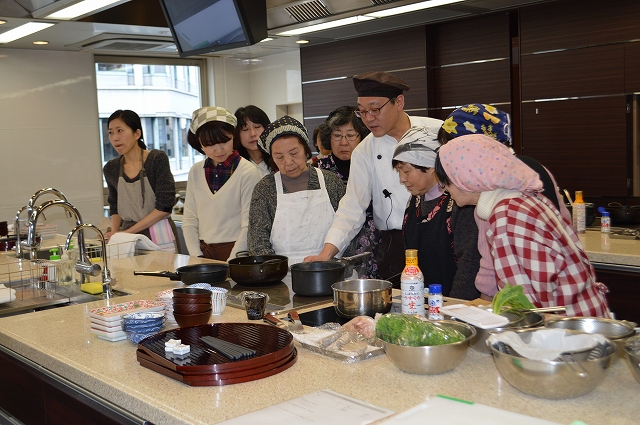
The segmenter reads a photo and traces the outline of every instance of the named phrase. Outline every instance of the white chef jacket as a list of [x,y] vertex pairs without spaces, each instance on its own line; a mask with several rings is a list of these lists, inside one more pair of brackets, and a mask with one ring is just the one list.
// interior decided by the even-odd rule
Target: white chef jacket
[[[359,231],[365,220],[367,208],[372,200],[374,224],[378,230],[401,230],[405,208],[411,193],[400,182],[398,173],[392,166],[393,155],[398,142],[395,138],[387,135],[376,137],[371,133],[352,152],[349,177],[345,195],[341,200],[332,225],[325,239],[325,243],[329,243],[337,247],[340,255]],[[409,116],[411,126],[426,127],[432,132],[437,134],[443,122],[435,118]],[[385,197],[384,190],[388,191],[392,195]]]

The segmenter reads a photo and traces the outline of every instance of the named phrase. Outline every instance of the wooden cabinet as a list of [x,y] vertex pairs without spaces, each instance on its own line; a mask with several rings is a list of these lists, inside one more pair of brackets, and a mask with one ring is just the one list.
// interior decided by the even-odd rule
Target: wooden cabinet
[[610,310],[615,313],[616,319],[633,321],[640,324],[640,267],[618,266],[606,264],[592,263],[596,271],[597,279],[607,285],[610,292],[607,294]]
[[[17,420],[28,425],[65,425],[72,424],[95,425],[108,425],[151,424],[61,377],[45,369],[23,357],[3,347],[0,347],[0,408]],[[4,412],[0,411],[0,423],[5,423],[2,416]]]

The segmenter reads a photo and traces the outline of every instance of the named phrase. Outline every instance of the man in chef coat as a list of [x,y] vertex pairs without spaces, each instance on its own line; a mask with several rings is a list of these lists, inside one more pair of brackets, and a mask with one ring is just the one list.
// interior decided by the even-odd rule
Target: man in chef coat
[[397,174],[391,165],[395,147],[407,130],[413,127],[425,127],[436,135],[443,122],[434,118],[408,116],[404,111],[405,99],[403,93],[409,90],[409,86],[401,79],[387,72],[375,71],[354,76],[353,80],[358,96],[356,113],[371,132],[354,150],[351,158],[350,173],[345,196],[341,200],[331,227],[325,239],[325,245],[319,255],[306,257],[304,261],[326,261],[336,256],[340,256],[363,225],[369,204],[373,202],[374,223],[381,235],[380,242],[375,248],[373,253],[378,265],[379,274],[384,280],[402,273],[405,262],[404,243],[402,233],[403,214],[410,194],[400,182]]

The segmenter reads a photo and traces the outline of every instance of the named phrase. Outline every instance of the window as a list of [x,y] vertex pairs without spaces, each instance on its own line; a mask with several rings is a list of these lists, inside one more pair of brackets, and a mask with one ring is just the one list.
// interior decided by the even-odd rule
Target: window
[[191,148],[187,141],[187,134],[191,120],[192,112],[203,104],[201,93],[204,62],[191,60],[169,59],[120,58],[96,57],[96,75],[101,136],[102,165],[119,155],[111,145],[108,135],[108,117],[118,109],[130,109],[136,112],[141,118],[144,140],[148,149],[161,149],[168,155],[175,181],[186,181],[191,167],[194,163],[204,159],[203,155]]

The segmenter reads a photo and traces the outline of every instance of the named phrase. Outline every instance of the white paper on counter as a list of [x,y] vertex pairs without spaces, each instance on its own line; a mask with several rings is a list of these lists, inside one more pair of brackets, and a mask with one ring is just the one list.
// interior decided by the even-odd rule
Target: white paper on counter
[[328,389],[324,389],[246,414],[221,423],[225,425],[244,425],[254,423],[262,425],[272,425],[295,424],[300,423],[318,425],[353,424],[365,425],[386,417],[396,412],[392,410],[373,405],[361,400],[355,399]]
[[455,400],[438,396],[432,398],[379,424],[382,425],[467,425],[471,424],[479,425],[562,425],[557,423],[512,412],[476,403]]

